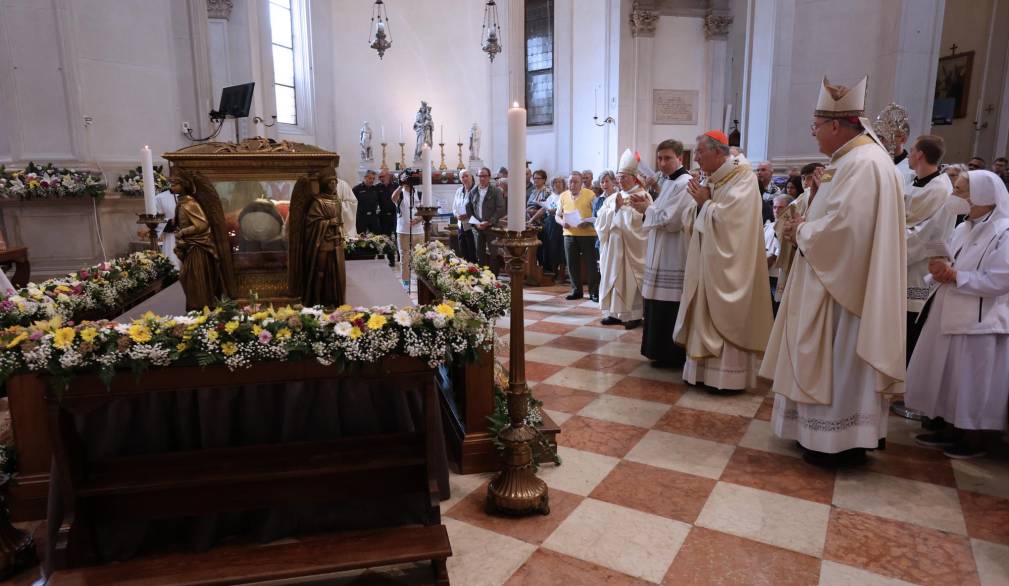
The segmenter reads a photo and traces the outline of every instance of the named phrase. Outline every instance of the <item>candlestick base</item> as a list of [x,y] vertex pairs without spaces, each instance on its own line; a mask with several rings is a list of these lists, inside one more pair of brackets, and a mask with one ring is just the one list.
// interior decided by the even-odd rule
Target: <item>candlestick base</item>
[[431,239],[431,223],[432,219],[438,212],[438,206],[419,206],[415,208],[416,216],[421,217],[424,222],[424,228],[425,242],[429,242]]
[[158,244],[158,236],[157,229],[158,225],[166,222],[166,215],[159,213],[153,214],[142,213],[138,214],[138,225],[143,225],[147,226],[148,230],[147,236],[152,250],[156,252],[160,251]]
[[382,151],[382,155],[381,159],[380,170],[384,171],[388,171],[387,161],[387,143],[381,143]]
[[463,156],[462,152],[463,144],[462,142],[457,143],[458,151],[458,157],[457,170],[461,171],[466,168],[463,162]]
[[397,164],[397,170],[402,170],[406,168],[405,161],[405,142],[398,142],[401,153],[400,160]]
[[445,159],[445,145],[444,141],[439,143],[440,151],[440,159],[439,170],[443,172],[447,171],[448,168]]
[[508,403],[509,425],[500,432],[498,437],[504,446],[503,468],[488,486],[486,509],[487,513],[515,516],[537,513],[545,515],[549,514],[549,492],[546,483],[535,475],[531,443],[537,438],[537,431],[526,423],[529,407],[529,392],[525,377],[523,295],[522,285],[527,268],[528,252],[540,244],[537,227],[529,227],[522,231],[493,229],[498,236],[496,243],[504,252],[506,266],[511,279],[511,317]]

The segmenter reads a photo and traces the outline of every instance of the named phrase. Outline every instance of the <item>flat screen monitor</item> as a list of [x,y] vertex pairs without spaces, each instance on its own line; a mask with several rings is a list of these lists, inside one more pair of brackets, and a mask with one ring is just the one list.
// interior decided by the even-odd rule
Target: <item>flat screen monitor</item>
[[227,87],[222,90],[219,109],[219,113],[222,117],[243,118],[249,115],[255,82],[249,82],[249,83]]
[[932,119],[932,125],[951,125],[953,121],[956,104],[955,99],[949,98],[947,99],[938,99],[934,100]]

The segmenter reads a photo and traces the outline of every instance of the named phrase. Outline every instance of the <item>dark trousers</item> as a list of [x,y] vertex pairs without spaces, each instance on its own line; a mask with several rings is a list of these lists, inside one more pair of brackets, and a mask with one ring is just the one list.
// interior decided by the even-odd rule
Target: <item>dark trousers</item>
[[474,230],[470,229],[471,230],[461,230],[458,235],[459,251],[460,255],[466,260],[470,262],[476,262],[476,252],[474,236]]
[[474,235],[475,253],[476,263],[482,266],[491,267],[491,258],[490,260],[491,248],[496,236],[490,227],[483,231],[476,229],[473,230]]
[[679,307],[679,302],[654,300],[643,298],[643,331],[641,347],[641,354],[651,360],[671,366],[682,367],[686,359],[685,349],[673,343],[673,335]]
[[589,296],[598,296],[600,276],[598,266],[599,252],[596,248],[597,237],[593,236],[570,236],[564,235],[565,255],[571,282],[571,294],[582,294],[581,273],[583,258],[588,272]]

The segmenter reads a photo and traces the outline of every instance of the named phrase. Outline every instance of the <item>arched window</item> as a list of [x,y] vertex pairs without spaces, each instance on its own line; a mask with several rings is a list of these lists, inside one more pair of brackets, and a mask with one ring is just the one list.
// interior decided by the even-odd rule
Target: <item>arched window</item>
[[277,119],[282,133],[311,134],[311,104],[310,43],[306,0],[269,0],[269,9],[273,67],[273,87]]
[[525,0],[526,70],[526,107],[528,111],[528,126],[541,126],[553,124],[554,85],[553,66],[553,47],[554,41],[553,26],[554,0]]

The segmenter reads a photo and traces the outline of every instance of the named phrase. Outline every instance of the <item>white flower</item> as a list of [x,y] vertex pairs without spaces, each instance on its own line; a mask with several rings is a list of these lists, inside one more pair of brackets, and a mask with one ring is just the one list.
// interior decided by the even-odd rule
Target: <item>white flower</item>
[[310,315],[318,319],[322,317],[323,313],[320,309],[313,307],[303,307],[300,313],[303,315]]
[[352,325],[348,322],[340,322],[335,326],[334,330],[336,334],[342,337],[348,337],[352,330]]
[[411,315],[408,311],[403,310],[399,310],[394,313],[393,318],[395,322],[399,325],[403,327],[411,327],[413,324],[413,319]]

